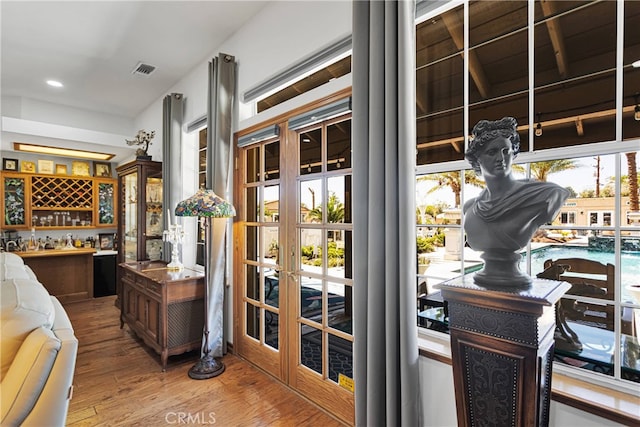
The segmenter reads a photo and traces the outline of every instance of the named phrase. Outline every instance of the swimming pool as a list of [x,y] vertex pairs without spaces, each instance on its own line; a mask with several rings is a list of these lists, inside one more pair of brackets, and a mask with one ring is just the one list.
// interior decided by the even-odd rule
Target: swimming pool
[[[615,254],[611,252],[592,250],[586,247],[563,245],[552,245],[532,250],[531,253],[531,276],[534,277],[543,270],[544,261],[548,259],[573,258],[581,258],[588,259],[606,264],[609,263],[616,265],[615,260]],[[640,252],[622,252],[620,266],[621,270],[621,283],[623,288],[628,285],[636,284],[640,284]],[[523,258],[520,264],[520,269],[526,272],[526,254],[523,254]]]
[[[531,274],[532,278],[544,270],[543,265],[545,260],[550,259],[575,258],[582,258],[592,260],[606,264],[610,263],[617,267],[615,263],[615,257],[613,252],[601,251],[591,249],[582,246],[560,245],[550,245],[540,248],[532,249],[531,254],[532,257]],[[640,285],[640,252],[635,251],[631,252],[623,251],[621,254],[621,282],[623,291],[623,295],[626,295],[625,285]],[[481,262],[465,268],[464,275],[478,271],[483,268],[483,263]],[[519,265],[521,271],[526,272],[527,257],[525,252],[522,252],[522,259]],[[624,301],[630,298],[623,298]]]

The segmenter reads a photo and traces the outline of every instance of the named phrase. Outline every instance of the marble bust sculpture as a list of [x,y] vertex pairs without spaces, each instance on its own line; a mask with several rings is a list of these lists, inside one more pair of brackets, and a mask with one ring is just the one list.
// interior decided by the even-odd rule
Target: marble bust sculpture
[[485,261],[483,269],[474,275],[474,282],[480,286],[504,288],[528,288],[532,281],[530,277],[519,269],[518,264],[521,258],[518,252],[527,245],[534,233],[540,226],[553,220],[569,195],[568,190],[553,183],[514,179],[512,172],[512,163],[519,151],[520,139],[517,130],[517,121],[510,116],[495,121],[481,120],[473,128],[472,137],[465,155],[476,173],[484,178],[486,186],[478,196],[466,202],[463,208],[465,216],[464,228],[469,246],[474,250],[482,252],[481,258]]

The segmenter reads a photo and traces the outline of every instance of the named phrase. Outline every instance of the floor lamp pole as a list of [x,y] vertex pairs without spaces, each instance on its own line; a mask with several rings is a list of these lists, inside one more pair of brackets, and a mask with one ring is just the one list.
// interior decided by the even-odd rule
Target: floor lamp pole
[[204,253],[205,257],[204,268],[205,277],[204,292],[204,324],[203,328],[204,342],[202,352],[203,354],[199,361],[189,370],[189,377],[193,379],[208,379],[219,375],[224,372],[225,368],[224,364],[220,361],[216,360],[211,353],[209,346],[209,323],[208,319],[209,307],[209,292],[210,270],[211,261],[210,256],[212,241],[212,218],[204,216],[205,238],[205,244]]

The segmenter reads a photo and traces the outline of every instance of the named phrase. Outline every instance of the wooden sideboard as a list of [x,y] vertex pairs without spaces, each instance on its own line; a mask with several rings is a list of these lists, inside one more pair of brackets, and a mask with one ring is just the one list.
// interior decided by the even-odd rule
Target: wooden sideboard
[[169,271],[164,261],[141,261],[119,264],[121,298],[121,328],[125,322],[134,333],[161,356],[162,371],[166,369],[168,357],[196,349],[201,347],[204,319],[204,275],[194,270],[187,269],[177,272]]

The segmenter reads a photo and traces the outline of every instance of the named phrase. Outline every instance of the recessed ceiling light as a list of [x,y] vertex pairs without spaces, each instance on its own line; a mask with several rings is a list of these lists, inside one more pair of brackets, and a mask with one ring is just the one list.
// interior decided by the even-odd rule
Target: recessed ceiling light
[[54,80],[47,80],[46,83],[51,86],[53,87],[57,87],[58,88],[63,87],[63,85],[61,82]]

